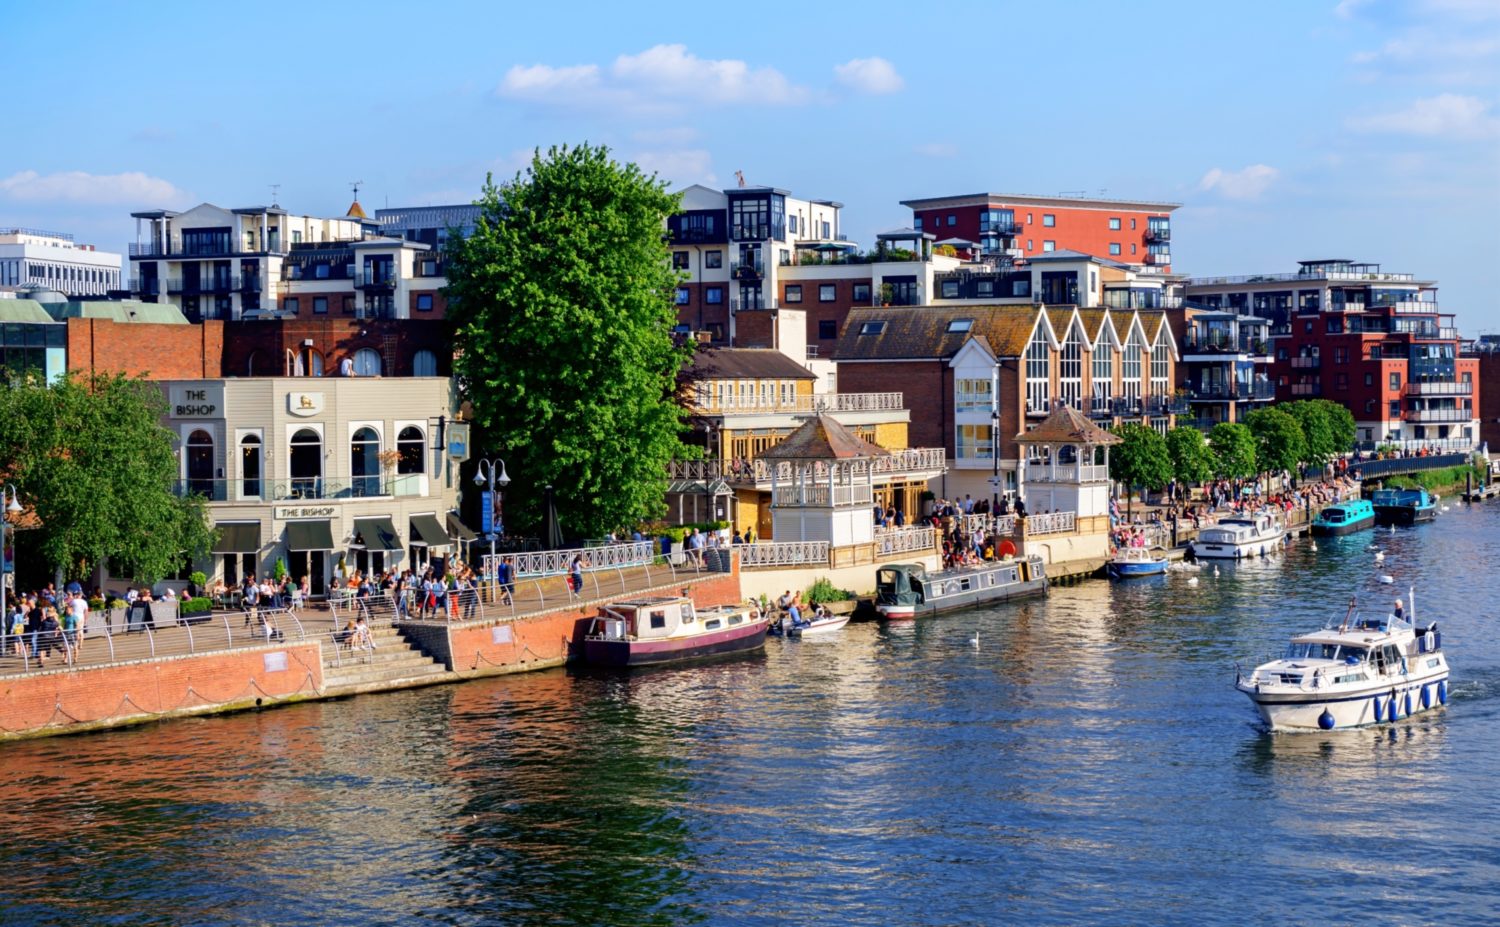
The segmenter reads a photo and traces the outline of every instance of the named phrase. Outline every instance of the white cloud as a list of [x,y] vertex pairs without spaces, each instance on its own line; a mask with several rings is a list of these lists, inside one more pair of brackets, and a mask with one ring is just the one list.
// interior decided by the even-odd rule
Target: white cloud
[[1416,33],[1406,37],[1389,40],[1379,50],[1356,53],[1353,58],[1354,63],[1367,64],[1381,62],[1418,63],[1423,65],[1450,64],[1456,59],[1482,59],[1500,54],[1500,36],[1449,38],[1426,33]]
[[1480,20],[1500,18],[1500,5],[1491,0],[1426,0],[1422,5],[1426,13],[1449,15],[1468,20]]
[[67,202],[164,206],[183,203],[188,196],[168,181],[139,172],[130,172],[112,175],[100,175],[79,171],[58,172],[44,175],[27,169],[0,180],[0,195],[13,200],[29,202]]
[[894,67],[888,60],[878,57],[855,59],[834,68],[836,79],[842,84],[856,91],[871,94],[888,94],[903,90],[904,82]]
[[1260,164],[1255,164],[1236,171],[1226,171],[1217,167],[1209,170],[1200,181],[1199,189],[1205,191],[1215,191],[1227,198],[1241,200],[1251,200],[1259,198],[1277,178],[1280,172],[1271,166]]
[[637,153],[632,160],[648,173],[655,172],[674,189],[694,183],[714,184],[718,180],[711,169],[713,156],[705,149],[673,149],[666,151],[642,151]]
[[917,154],[933,158],[949,158],[956,157],[958,153],[958,147],[951,143],[933,142],[920,144],[913,149]]
[[542,64],[511,67],[495,91],[498,97],[548,105],[614,109],[634,112],[671,110],[684,104],[713,105],[746,104],[769,105],[793,105],[805,102],[812,96],[807,89],[795,85],[773,67],[754,68],[737,59],[703,59],[692,54],[681,44],[662,44],[635,55],[620,55],[606,68],[593,64],[556,67]]
[[1347,20],[1353,18],[1359,7],[1365,5],[1370,0],[1342,0],[1334,7],[1334,14],[1339,18]]
[[1441,94],[1436,96],[1417,100],[1405,109],[1349,119],[1346,124],[1357,131],[1382,132],[1424,136],[1439,136],[1453,138],[1480,138],[1492,136],[1500,132],[1500,120],[1490,114],[1488,103],[1476,97],[1453,94]]

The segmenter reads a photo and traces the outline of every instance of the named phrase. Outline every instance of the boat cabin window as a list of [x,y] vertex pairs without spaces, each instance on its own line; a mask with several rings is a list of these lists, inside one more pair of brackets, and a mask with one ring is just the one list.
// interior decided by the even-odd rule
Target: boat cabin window
[[1289,648],[1286,658],[1290,660],[1311,659],[1338,660],[1353,656],[1362,661],[1364,654],[1364,649],[1344,646],[1328,643],[1292,643]]
[[693,603],[689,602],[684,602],[681,607],[680,621],[685,624],[692,624],[695,620],[695,612]]
[[966,578],[960,581],[960,590],[966,591],[970,590],[971,586],[971,579]]
[[652,611],[649,616],[650,628],[655,629],[663,629],[666,625],[666,616],[664,611]]
[[704,626],[706,630],[712,630],[720,628],[722,624],[721,619],[710,619],[705,622]]
[[728,620],[731,626],[742,623],[742,615],[738,614],[731,615]]

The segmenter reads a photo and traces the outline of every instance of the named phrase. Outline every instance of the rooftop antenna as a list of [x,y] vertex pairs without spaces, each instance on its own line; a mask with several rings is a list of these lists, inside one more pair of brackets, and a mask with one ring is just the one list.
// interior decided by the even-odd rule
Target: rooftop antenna
[[282,184],[270,184],[269,186],[272,191],[272,206],[273,208],[278,206],[279,192],[279,188]]
[[351,182],[351,188],[352,186],[354,200],[358,202],[359,189],[364,183],[362,180]]

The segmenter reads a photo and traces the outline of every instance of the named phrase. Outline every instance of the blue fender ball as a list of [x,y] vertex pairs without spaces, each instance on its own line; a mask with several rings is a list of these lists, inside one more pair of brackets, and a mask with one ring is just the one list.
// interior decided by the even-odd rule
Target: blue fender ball
[[1389,698],[1387,703],[1388,707],[1387,715],[1390,722],[1395,722],[1398,718],[1398,704],[1396,698],[1394,694]]
[[1405,715],[1409,716],[1412,712],[1412,700],[1410,691],[1405,693],[1403,710]]
[[1443,680],[1438,683],[1438,697],[1439,703],[1445,705],[1448,697],[1448,692],[1446,680]]
[[1321,729],[1326,730],[1330,730],[1334,728],[1336,722],[1329,710],[1325,709],[1319,717],[1318,722]]
[[1421,689],[1421,702],[1423,709],[1429,709],[1431,706],[1431,696],[1429,688],[1425,683]]
[[1380,699],[1377,695],[1373,700],[1374,709],[1373,714],[1374,721],[1378,723],[1382,718],[1382,704]]

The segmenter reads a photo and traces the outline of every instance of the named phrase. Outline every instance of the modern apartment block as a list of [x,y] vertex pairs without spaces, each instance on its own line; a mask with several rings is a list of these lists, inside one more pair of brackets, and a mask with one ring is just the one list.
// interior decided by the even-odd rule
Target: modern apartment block
[[70,297],[106,296],[110,291],[121,289],[121,254],[96,250],[93,245],[77,244],[71,234],[16,227],[0,228],[0,287],[42,286]]
[[1176,389],[1177,346],[1163,310],[1027,305],[958,305],[864,308],[853,310],[837,347],[839,389],[855,393],[903,392],[905,404],[915,413],[909,430],[912,444],[945,448],[949,472],[934,490],[943,495],[990,498],[990,476],[998,471],[1001,495],[1021,493],[1025,480],[1016,437],[1041,421],[1058,403],[1070,405],[1106,428],[1129,420],[1166,432],[1189,406]]
[[1478,358],[1460,356],[1460,340],[1453,313],[1440,312],[1436,282],[1405,273],[1383,272],[1380,265],[1340,259],[1301,262],[1297,272],[1233,277],[1190,278],[1184,285],[1183,298],[1195,304],[1268,320],[1274,355],[1273,372],[1278,400],[1320,397],[1344,404],[1356,418],[1358,442],[1367,447],[1390,443],[1411,447],[1472,448],[1479,442]]
[[436,223],[450,217],[463,220],[462,208],[439,208],[427,216],[420,211],[387,210],[384,219],[369,219],[356,201],[344,217],[326,218],[292,214],[277,205],[227,209],[205,203],[181,213],[158,209],[131,214],[137,221],[137,241],[130,246],[131,293],[146,301],[172,303],[191,320],[347,317],[361,319],[441,318],[444,311],[442,270]]
[[1242,422],[1246,414],[1275,400],[1275,384],[1269,320],[1229,310],[1206,309],[1178,299],[1168,313],[1182,355],[1179,367],[1179,380],[1191,409],[1192,418],[1185,421],[1206,430],[1221,422]]
[[989,256],[1004,261],[1030,258],[1055,251],[1070,250],[1169,273],[1171,269],[1171,215],[1181,204],[1117,199],[1019,194],[979,193],[906,200],[901,203],[913,210],[913,228],[932,235],[940,245],[949,245],[966,257]]

